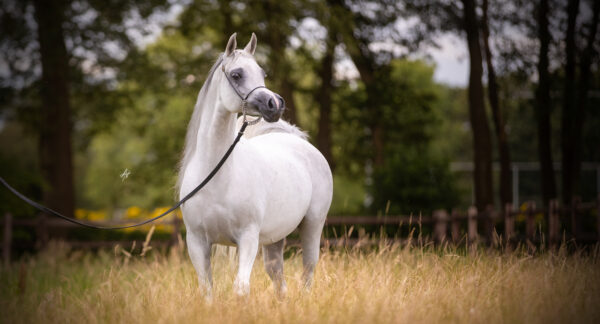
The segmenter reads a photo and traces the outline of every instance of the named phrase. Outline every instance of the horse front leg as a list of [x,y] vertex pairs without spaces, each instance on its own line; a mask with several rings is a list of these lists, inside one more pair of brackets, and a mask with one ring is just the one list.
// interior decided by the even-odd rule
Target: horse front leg
[[212,298],[212,283],[211,262],[210,257],[212,244],[206,239],[194,234],[191,231],[187,233],[186,238],[188,253],[193,265],[196,270],[200,288],[205,294],[206,298],[209,302]]
[[258,230],[253,229],[244,231],[238,240],[239,266],[237,275],[234,284],[234,292],[240,296],[247,295],[250,291],[250,277],[252,269],[257,253],[259,243]]

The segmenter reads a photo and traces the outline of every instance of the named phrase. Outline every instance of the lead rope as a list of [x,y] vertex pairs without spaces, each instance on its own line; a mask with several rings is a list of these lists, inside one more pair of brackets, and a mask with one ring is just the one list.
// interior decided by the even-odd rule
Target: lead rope
[[178,208],[206,185],[215,175],[225,162],[243,135],[246,128],[249,124],[248,122],[244,122],[234,141],[214,168],[202,182],[182,199],[162,214],[136,224],[110,227],[96,225],[74,219],[66,216],[32,200],[21,193],[8,184],[1,176],[0,181],[6,188],[23,201],[37,209],[46,213],[63,219],[69,222],[83,226],[88,228],[110,230],[131,228],[141,226],[166,216]]
[[229,78],[222,65],[222,70],[230,84],[242,101],[242,105],[243,123],[241,128],[233,142],[215,167],[202,182],[183,198],[178,202],[162,214],[136,224],[110,227],[96,225],[81,221],[64,215],[32,200],[18,191],[7,183],[1,176],[0,181],[6,188],[23,201],[37,209],[51,215],[58,217],[67,221],[87,228],[108,230],[123,229],[141,226],[149,223],[168,215],[179,207],[188,200],[206,185],[216,174],[225,162],[243,135],[247,126],[256,124],[262,119],[262,115],[252,121],[248,121],[246,112],[247,100],[251,93],[260,88],[266,88],[263,86],[256,87],[246,94],[246,96],[242,96]]

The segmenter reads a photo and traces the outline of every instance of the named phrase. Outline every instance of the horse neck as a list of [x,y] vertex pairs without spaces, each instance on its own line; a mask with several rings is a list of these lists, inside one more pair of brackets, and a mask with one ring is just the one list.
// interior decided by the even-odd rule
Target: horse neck
[[208,100],[203,108],[202,116],[197,135],[196,148],[196,156],[200,161],[194,161],[207,168],[212,168],[216,165],[233,141],[235,137],[236,116],[225,109],[219,99],[214,97],[214,100]]

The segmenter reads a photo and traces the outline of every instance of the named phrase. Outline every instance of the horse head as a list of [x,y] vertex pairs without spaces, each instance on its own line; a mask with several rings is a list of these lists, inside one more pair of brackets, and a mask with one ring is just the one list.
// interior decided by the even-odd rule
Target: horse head
[[237,44],[236,39],[235,33],[230,37],[225,50],[221,66],[221,70],[225,75],[220,85],[219,98],[226,109],[232,113],[241,113],[244,100],[246,107],[246,113],[250,115],[261,116],[268,122],[277,122],[285,110],[285,102],[281,96],[265,87],[264,79],[266,75],[263,69],[259,66],[254,57],[257,41],[256,35],[253,33],[250,41],[243,50],[236,49]]

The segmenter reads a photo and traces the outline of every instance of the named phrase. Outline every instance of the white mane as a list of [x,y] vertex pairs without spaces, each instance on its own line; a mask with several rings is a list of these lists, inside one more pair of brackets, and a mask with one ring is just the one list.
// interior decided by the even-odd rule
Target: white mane
[[[300,129],[298,127],[287,122],[282,119],[276,122],[270,123],[263,120],[265,119],[261,119],[256,125],[248,126],[244,133],[244,138],[250,138],[261,135],[269,133],[275,133],[279,132],[284,133],[289,133],[297,136],[305,140],[308,140],[308,134]],[[236,130],[237,132],[241,128],[243,121],[243,117],[239,117],[237,121]],[[250,117],[251,119],[254,117]]]
[[186,165],[188,164],[196,149],[198,131],[201,121],[202,111],[207,102],[208,90],[210,88],[216,68],[223,62],[223,55],[220,55],[216,62],[211,68],[205,81],[199,93],[187,130],[183,154],[182,159],[179,165],[178,179],[176,185],[176,192],[179,192],[183,180],[183,176]]

